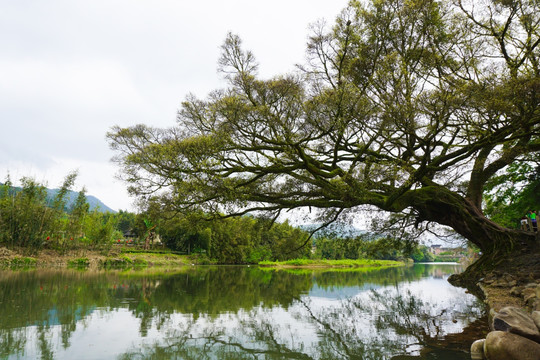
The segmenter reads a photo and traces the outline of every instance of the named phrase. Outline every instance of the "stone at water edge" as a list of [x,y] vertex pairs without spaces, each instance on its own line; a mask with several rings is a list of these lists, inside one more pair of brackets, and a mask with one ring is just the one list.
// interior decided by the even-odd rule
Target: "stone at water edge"
[[522,336],[534,341],[540,344],[540,332],[534,321],[524,310],[514,307],[503,307],[493,318],[493,329],[495,330],[504,331]]
[[490,360],[540,360],[540,344],[518,335],[501,331],[492,331],[487,336],[484,345],[484,353],[486,358]]
[[540,311],[533,311],[531,316],[535,324],[540,331]]
[[480,360],[485,359],[484,352],[484,347],[485,339],[480,339],[482,340],[476,340],[471,346],[471,359],[476,360]]

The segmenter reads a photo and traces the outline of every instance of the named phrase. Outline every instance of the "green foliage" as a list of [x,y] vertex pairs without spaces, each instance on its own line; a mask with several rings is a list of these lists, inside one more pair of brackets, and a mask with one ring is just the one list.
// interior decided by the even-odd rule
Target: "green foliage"
[[263,246],[257,246],[253,248],[252,248],[247,257],[246,260],[247,263],[254,264],[259,263],[263,261],[267,261],[272,258],[272,254],[271,250],[267,247]]
[[148,266],[148,262],[144,259],[138,258],[134,258],[132,262],[133,266],[138,267],[144,267]]
[[[199,254],[209,262],[232,263],[257,263],[263,260],[283,260],[309,255],[309,249],[302,246],[308,234],[286,223],[273,223],[267,219],[246,217],[207,221],[201,213],[193,213],[186,216],[172,217],[151,205],[146,212],[137,215],[123,211],[116,214],[103,213],[96,209],[90,211],[83,188],[68,210],[66,196],[76,177],[76,172],[67,176],[52,203],[47,201],[46,188],[29,178],[22,178],[23,188],[19,191],[14,190],[9,179],[4,185],[0,185],[0,245],[15,246],[38,250],[46,247],[55,249],[62,253],[75,248],[83,247],[106,251],[123,239],[124,232],[134,235],[143,240],[149,235],[150,231],[158,233],[169,248],[181,252]],[[119,262],[113,259],[104,262],[103,266],[122,266],[128,262],[126,258]],[[84,265],[84,261],[73,260],[72,266]],[[146,266],[142,260],[135,265]]]
[[24,177],[20,180],[23,187],[19,188],[13,187],[9,178],[0,188],[0,245],[11,247],[21,247],[36,251],[43,248],[51,248],[63,253],[69,250],[83,246],[98,249],[105,249],[111,247],[113,239],[122,237],[122,233],[117,230],[120,219],[125,227],[126,219],[134,219],[134,215],[102,213],[97,209],[89,212],[89,205],[86,201],[86,189],[83,187],[69,209],[67,196],[76,179],[77,173],[70,173],[63,182],[52,201],[48,200],[46,187],[38,183],[33,179]]
[[424,257],[419,261],[426,262],[431,262],[435,261],[435,256],[429,251],[423,251]]
[[9,178],[4,185],[0,185],[0,244],[4,244],[8,246],[19,246],[33,248],[38,248],[42,247],[47,236],[53,228],[56,221],[55,214],[46,204],[46,194],[45,187],[39,184],[32,179],[28,178],[21,178],[22,190],[18,192],[13,191]]
[[185,216],[180,216],[162,221],[158,229],[162,239],[169,248],[188,253],[200,253],[220,263],[238,264],[247,263],[257,263],[264,260],[284,260],[309,255],[309,247],[302,246],[307,238],[308,234],[300,229],[290,226],[287,222],[281,223],[273,223],[267,219],[244,216],[223,219],[205,220],[202,214],[192,214]]
[[529,210],[537,211],[540,210],[540,166],[536,160],[532,159],[528,162],[510,164],[505,171],[494,177],[488,182],[485,189],[486,197],[486,204],[485,211],[486,215],[496,222],[503,226],[510,228],[520,228],[520,219],[527,214]]
[[12,259],[11,260],[10,265],[13,267],[32,267],[37,265],[37,261],[35,258],[29,257],[16,257]]
[[404,248],[404,244],[400,240],[387,237],[374,238],[369,235],[362,235],[354,238],[344,237],[324,237],[316,240],[316,248],[315,257],[326,259],[360,259],[399,260],[403,259],[408,255]]
[[140,232],[137,231],[136,224],[136,214],[127,211],[121,210],[116,214],[117,222],[117,229],[123,233],[132,232],[137,236],[141,236]]
[[98,211],[94,210],[85,219],[84,227],[85,241],[94,248],[107,248],[111,246],[115,238],[119,238],[123,235],[116,230],[116,224],[117,224],[115,216],[108,214],[104,214]]
[[100,266],[104,268],[123,268],[130,267],[134,264],[133,263],[132,259],[126,256],[120,256],[122,257],[107,258],[100,261]]
[[431,252],[429,247],[422,245],[416,247],[411,254],[411,258],[412,258],[414,262],[431,262],[435,261],[435,256]]
[[68,261],[68,265],[69,267],[84,268],[88,267],[90,264],[90,260],[86,257],[81,257],[83,258],[79,258],[71,260]]
[[[132,193],[143,197],[155,191],[160,193],[159,202],[170,211],[198,210],[240,215],[253,210],[267,210],[272,217],[292,209],[318,208],[329,220],[349,209],[374,207],[412,219],[410,225],[428,227],[432,222],[451,227],[486,252],[494,252],[519,244],[523,234],[494,226],[482,213],[484,187],[500,171],[538,154],[540,115],[539,79],[540,7],[539,1],[431,1],[374,0],[350,2],[331,28],[316,25],[307,45],[307,62],[301,74],[276,76],[270,79],[259,79],[254,54],[243,49],[238,35],[227,34],[218,65],[228,82],[225,90],[212,92],[207,99],[187,98],[178,113],[177,126],[169,129],[158,129],[143,125],[126,128],[116,127],[106,136]],[[245,258],[249,240],[228,234],[234,224],[225,224],[221,233],[211,236],[219,243],[207,247],[219,250],[214,256],[236,259]],[[382,241],[366,249],[370,256],[397,257],[398,253],[387,253]],[[238,242],[234,255],[221,245]],[[515,227],[515,220],[508,221],[503,214],[500,222]],[[354,257],[358,255],[343,249],[339,256]],[[496,206],[502,199],[491,199]],[[501,216],[494,210],[491,217]]]
[[305,267],[320,267],[318,266],[327,267],[370,267],[393,266],[402,266],[404,262],[400,262],[391,260],[379,260],[361,259],[353,260],[349,259],[335,260],[324,260],[302,259],[291,259],[293,260],[281,261],[263,261],[258,264],[262,266],[282,266]]

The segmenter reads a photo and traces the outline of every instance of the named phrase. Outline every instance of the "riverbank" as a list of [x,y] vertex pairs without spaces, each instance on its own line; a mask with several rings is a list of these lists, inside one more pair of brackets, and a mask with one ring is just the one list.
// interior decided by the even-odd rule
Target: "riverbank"
[[[207,265],[214,264],[205,257],[197,255],[184,255],[166,251],[146,251],[123,247],[114,247],[104,252],[83,249],[73,250],[61,254],[53,250],[42,250],[35,254],[27,254],[24,249],[14,249],[0,248],[0,267],[63,267],[78,266],[93,269],[108,267],[119,267],[132,265],[139,266],[175,266],[198,265]],[[288,261],[274,262],[267,261],[259,263],[261,267],[284,268],[355,268],[405,266],[404,262],[385,260],[371,260],[367,259],[353,260],[321,260],[296,259]]]
[[540,311],[540,258],[537,253],[522,253],[495,264],[489,269],[465,278],[459,276],[452,276],[449,280],[453,285],[466,288],[484,301],[490,310],[497,311],[507,306],[523,308],[529,312],[536,311]]
[[[61,267],[80,266],[92,269],[119,266],[169,266],[206,265],[211,264],[207,258],[196,255],[183,255],[170,252],[148,251],[136,251],[128,247],[114,247],[104,252],[81,249],[68,251],[64,255],[52,250],[42,250],[35,254],[29,254],[23,249],[9,249],[0,247],[0,267]],[[506,306],[511,306],[523,308],[529,311],[540,310],[540,259],[535,256],[522,255],[496,267],[497,269],[484,274],[476,284],[455,284],[467,288],[485,302],[489,309],[497,311]],[[403,262],[384,260],[318,260],[296,259],[282,262],[261,262],[258,266],[277,268],[345,268],[403,266]]]
[[114,247],[106,251],[97,251],[85,249],[70,250],[63,254],[53,250],[42,250],[35,254],[29,254],[23,249],[14,249],[0,248],[0,267],[6,268],[23,267],[53,268],[57,267],[61,268],[70,267],[83,267],[91,269],[96,269],[105,267],[140,266],[184,266],[196,264],[205,264],[209,262],[196,255],[181,255],[170,252],[148,251],[139,251],[135,252],[131,249],[127,248]]
[[[540,258],[537,251],[515,253],[504,259],[498,259],[497,263],[487,263],[484,271],[477,271],[482,266],[473,266],[468,269],[477,269],[469,272],[468,276],[453,276],[450,280],[455,285],[466,287],[485,302],[489,310],[489,316],[486,324],[490,331],[485,337],[477,339],[471,346],[471,358],[476,359],[509,360],[513,359],[528,360],[538,360],[540,352]],[[485,258],[482,265],[486,265]]]

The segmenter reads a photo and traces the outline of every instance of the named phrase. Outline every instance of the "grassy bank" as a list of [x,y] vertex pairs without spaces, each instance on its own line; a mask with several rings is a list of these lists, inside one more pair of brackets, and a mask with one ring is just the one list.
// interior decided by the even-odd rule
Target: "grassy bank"
[[123,249],[114,248],[108,251],[94,251],[86,249],[82,249],[70,251],[64,254],[61,254],[53,250],[43,250],[35,254],[28,255],[24,249],[12,249],[0,248],[0,268],[28,268],[65,267],[88,268],[96,269],[105,268],[146,267],[162,266],[163,267],[176,267],[197,264],[206,264],[207,261],[195,255],[189,256],[163,251],[149,252],[141,251],[123,251]]
[[347,259],[343,260],[322,260],[300,259],[295,259],[286,261],[278,262],[265,261],[259,263],[259,266],[267,267],[290,268],[347,268],[372,267],[404,266],[403,262],[388,260],[373,260],[365,259],[351,260]]
[[[43,250],[36,254],[27,255],[23,249],[12,249],[0,248],[0,268],[37,267],[61,267],[98,268],[152,267],[174,267],[190,265],[204,265],[213,264],[208,258],[198,255],[187,255],[165,250],[150,251],[138,250],[130,248],[113,248],[107,251],[93,251],[86,249],[75,250],[62,254],[52,250]],[[262,267],[285,268],[336,268],[345,269],[402,266],[403,262],[384,260],[323,260],[296,259],[280,262],[273,262],[267,261],[257,264]]]

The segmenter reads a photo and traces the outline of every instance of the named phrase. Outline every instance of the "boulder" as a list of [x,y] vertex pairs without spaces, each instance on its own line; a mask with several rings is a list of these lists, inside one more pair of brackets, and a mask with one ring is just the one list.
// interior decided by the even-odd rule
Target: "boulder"
[[524,302],[529,306],[533,306],[534,303],[537,298],[535,293],[529,295],[524,297]]
[[510,290],[510,294],[514,296],[521,296],[522,292],[524,288],[520,286],[515,286]]
[[536,296],[536,292],[535,289],[531,288],[526,288],[522,290],[522,297],[525,299],[532,296],[532,297]]
[[495,331],[489,333],[485,339],[484,348],[485,357],[490,360],[540,360],[540,344],[518,335],[502,331]]
[[493,316],[492,329],[507,332],[519,335],[529,339],[538,343],[540,343],[540,332],[534,321],[524,310],[514,307],[505,307]]
[[471,346],[471,359],[479,360],[486,359],[484,355],[484,347],[485,339],[480,339],[482,340],[476,340]]
[[[537,297],[531,306],[532,310],[539,311],[540,311],[540,299],[538,298]],[[539,329],[540,331],[540,326]]]
[[[500,287],[502,288],[511,287],[509,283],[509,282],[504,279],[498,279],[491,283],[490,285],[494,287]],[[514,285],[515,287],[515,284]]]
[[535,324],[540,331],[540,311],[533,311],[531,316]]

